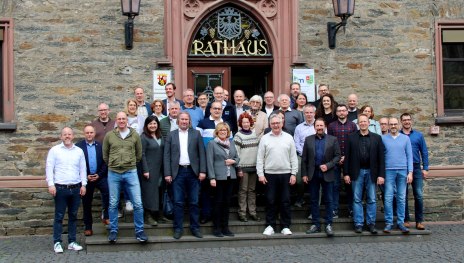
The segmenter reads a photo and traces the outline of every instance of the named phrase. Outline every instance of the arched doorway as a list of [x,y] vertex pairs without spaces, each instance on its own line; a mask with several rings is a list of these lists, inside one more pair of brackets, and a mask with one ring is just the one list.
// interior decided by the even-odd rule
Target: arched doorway
[[187,57],[187,67],[188,86],[195,90],[196,95],[200,92],[210,93],[215,86],[222,85],[231,95],[229,100],[233,102],[232,95],[235,90],[239,89],[243,90],[248,98],[256,94],[262,95],[269,90],[273,90],[273,57],[272,48],[266,32],[262,28],[258,21],[251,14],[236,6],[229,4],[220,7],[206,15],[197,26],[190,39]]

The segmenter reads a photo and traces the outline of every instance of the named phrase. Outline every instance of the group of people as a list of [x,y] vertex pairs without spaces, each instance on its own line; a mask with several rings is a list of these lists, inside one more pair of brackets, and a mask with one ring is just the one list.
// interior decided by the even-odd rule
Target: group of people
[[124,111],[118,112],[115,120],[110,119],[108,104],[98,104],[98,118],[84,127],[84,140],[73,145],[74,131],[66,126],[61,133],[62,143],[52,148],[47,156],[46,171],[49,192],[55,198],[54,249],[57,253],[63,252],[61,236],[64,213],[68,210],[68,249],[79,250],[83,248],[76,242],[76,226],[77,212],[82,196],[84,211],[85,236],[92,235],[92,201],[95,187],[100,190],[102,198],[102,223],[109,225],[108,242],[116,243],[118,234],[118,210],[121,193],[133,209],[136,240],[143,242],[149,240],[144,231],[144,224],[157,225],[157,221],[162,219],[162,193],[168,190],[173,202],[173,238],[178,239],[183,235],[184,206],[188,205],[191,232],[194,237],[203,238],[199,225],[212,220],[214,237],[235,236],[229,227],[229,209],[235,183],[238,181],[238,216],[241,221],[260,220],[256,210],[256,183],[262,183],[265,188],[266,211],[264,236],[275,234],[279,213],[282,234],[291,236],[291,187],[296,190],[296,206],[303,206],[305,189],[309,187],[311,224],[307,234],[321,232],[319,205],[319,195],[321,187],[325,206],[325,233],[333,237],[332,219],[338,217],[340,185],[345,182],[349,212],[353,217],[355,231],[361,233],[364,227],[363,192],[366,192],[366,226],[371,233],[376,234],[376,185],[382,186],[386,225],[383,232],[389,233],[393,226],[393,200],[396,199],[397,227],[404,233],[409,232],[409,214],[407,204],[407,184],[412,183],[415,202],[416,229],[423,229],[422,179],[428,175],[428,156],[424,137],[420,132],[412,129],[412,116],[406,112],[400,116],[401,130],[397,118],[374,120],[374,107],[367,105],[358,110],[358,98],[354,93],[348,96],[347,104],[337,103],[330,93],[328,85],[320,84],[318,91],[320,99],[309,103],[298,82],[290,84],[290,95],[279,94],[276,107],[274,94],[268,90],[263,97],[254,94],[248,101],[241,89],[233,93],[234,105],[225,98],[225,91],[220,85],[213,89],[214,100],[209,104],[207,94],[197,94],[197,104],[193,89],[184,89],[182,101],[175,98],[175,83],[168,83],[165,87],[167,99],[146,103],[143,89],[139,87],[134,90],[134,99],[127,100]]

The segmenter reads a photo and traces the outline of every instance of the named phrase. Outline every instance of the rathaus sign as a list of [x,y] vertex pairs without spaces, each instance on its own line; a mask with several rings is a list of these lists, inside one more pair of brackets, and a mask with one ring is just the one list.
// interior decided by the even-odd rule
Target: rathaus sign
[[258,24],[249,16],[243,12],[233,7],[225,7],[213,13],[202,22],[196,33],[191,45],[189,57],[211,57],[234,56],[250,57],[263,56],[271,56],[271,52],[264,34]]

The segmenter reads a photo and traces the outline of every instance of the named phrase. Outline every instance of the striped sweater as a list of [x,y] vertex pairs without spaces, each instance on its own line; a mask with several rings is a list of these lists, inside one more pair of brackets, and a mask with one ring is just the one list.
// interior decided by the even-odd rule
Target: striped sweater
[[235,134],[234,141],[235,145],[240,161],[238,166],[245,172],[255,172],[256,170],[257,150],[258,152],[259,139],[254,131],[249,134],[246,134],[240,131]]

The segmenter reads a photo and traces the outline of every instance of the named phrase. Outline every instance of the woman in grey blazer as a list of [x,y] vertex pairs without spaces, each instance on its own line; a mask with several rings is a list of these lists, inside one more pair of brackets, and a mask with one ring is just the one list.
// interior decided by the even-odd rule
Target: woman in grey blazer
[[234,143],[229,139],[231,132],[229,125],[224,122],[217,124],[214,133],[214,140],[212,140],[208,143],[206,152],[207,162],[207,172],[210,180],[210,184],[215,191],[214,204],[214,210],[213,227],[214,225],[213,235],[217,237],[230,236],[235,236],[230,230],[228,225],[229,217],[229,207],[233,184],[237,177],[236,174],[236,167],[239,161]]
[[142,201],[145,212],[145,224],[157,225],[157,220],[159,216],[159,189],[162,176],[163,166],[163,160],[164,142],[161,135],[160,122],[156,116],[151,115],[146,118],[143,128],[143,132],[141,136],[142,150],[142,174],[139,178],[142,196]]

